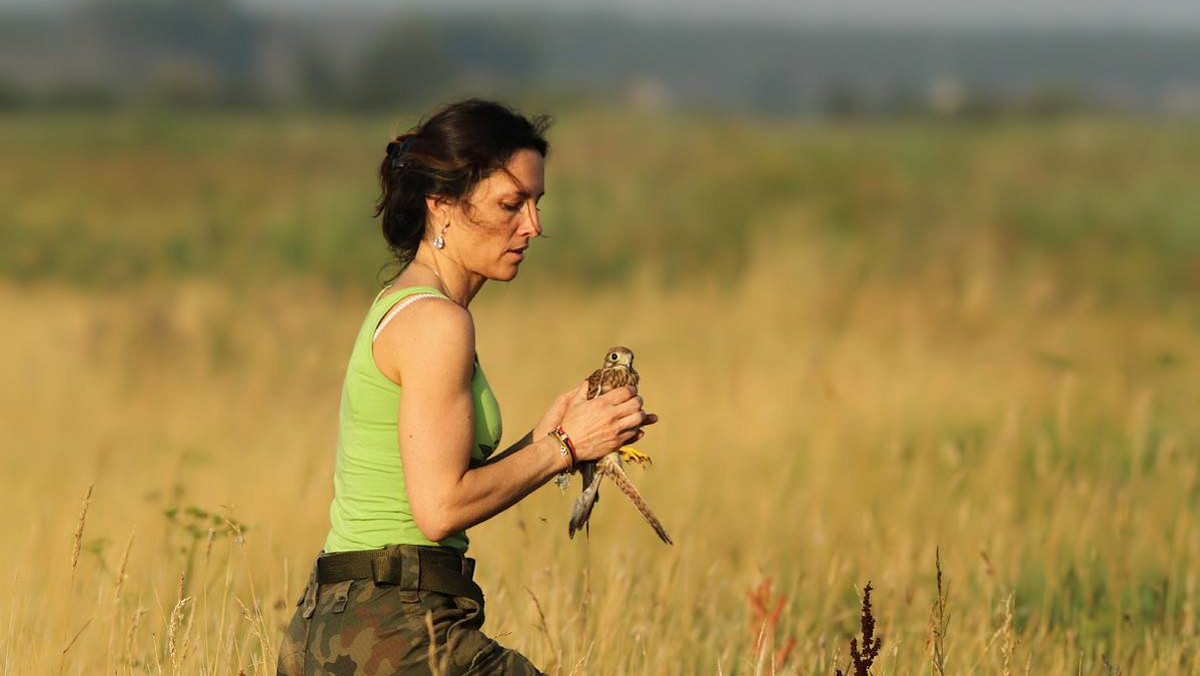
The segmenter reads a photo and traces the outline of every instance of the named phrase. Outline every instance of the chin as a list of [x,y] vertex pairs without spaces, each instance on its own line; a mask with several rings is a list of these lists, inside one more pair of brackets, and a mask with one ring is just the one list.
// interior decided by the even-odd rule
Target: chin
[[514,264],[513,266],[499,269],[491,279],[499,281],[510,281],[516,277],[520,267]]

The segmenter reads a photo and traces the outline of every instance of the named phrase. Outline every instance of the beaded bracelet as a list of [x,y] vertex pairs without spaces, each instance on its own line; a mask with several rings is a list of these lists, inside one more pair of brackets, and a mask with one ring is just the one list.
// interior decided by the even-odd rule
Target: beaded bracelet
[[574,471],[575,457],[573,446],[570,442],[569,438],[560,426],[553,429],[546,435],[554,439],[559,444],[561,455],[567,460],[568,466],[555,477],[555,483],[564,493],[569,482],[569,474]]
[[570,465],[568,472],[573,471],[574,467],[577,462],[577,455],[572,440],[560,424],[550,431],[551,435],[555,436],[559,443],[566,448],[569,453],[570,459]]

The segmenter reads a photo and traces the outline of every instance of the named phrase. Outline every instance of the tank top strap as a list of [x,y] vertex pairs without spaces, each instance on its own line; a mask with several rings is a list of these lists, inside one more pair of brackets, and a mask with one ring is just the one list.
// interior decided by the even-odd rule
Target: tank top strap
[[392,289],[388,293],[388,287],[383,287],[377,294],[372,302],[372,308],[383,299],[390,299],[394,296],[399,296],[393,302],[411,293],[420,292],[430,293],[449,298],[436,287],[427,285],[415,285]]
[[447,298],[447,296],[435,287],[422,285],[417,285],[394,290],[386,295],[382,289],[373,302],[369,316],[375,320],[375,328],[371,339],[372,343],[376,340],[384,328],[398,312],[411,303],[422,298],[434,297]]

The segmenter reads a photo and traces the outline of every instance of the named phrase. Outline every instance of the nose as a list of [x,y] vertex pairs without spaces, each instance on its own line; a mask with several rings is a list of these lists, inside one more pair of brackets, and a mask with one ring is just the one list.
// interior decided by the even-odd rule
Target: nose
[[540,222],[540,216],[533,201],[529,199],[527,210],[528,218],[524,220],[522,227],[522,231],[530,234],[531,237],[539,237],[542,233],[542,228]]

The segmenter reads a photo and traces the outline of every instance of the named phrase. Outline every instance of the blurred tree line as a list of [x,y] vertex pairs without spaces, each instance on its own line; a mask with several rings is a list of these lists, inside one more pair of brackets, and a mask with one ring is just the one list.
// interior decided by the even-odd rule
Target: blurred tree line
[[[531,43],[503,22],[454,22],[448,17],[416,12],[389,15],[381,23],[376,16],[346,17],[328,27],[321,16],[254,16],[232,0],[92,0],[59,17],[0,15],[0,38],[14,38],[0,55],[10,60],[0,72],[0,106],[55,105],[103,107],[136,100],[187,106],[257,107],[275,105],[370,108],[427,103],[452,89],[467,86],[498,87],[529,75],[536,68],[538,55]],[[49,42],[57,45],[56,72],[39,75],[25,68]]]
[[1054,115],[1101,108],[1183,112],[1200,112],[1200,42],[1193,35],[1103,31],[941,30],[787,26],[734,21],[691,22],[637,19],[598,10],[500,9],[349,10],[334,6],[307,10],[250,11],[235,0],[91,0],[58,11],[0,11],[0,108],[35,105],[108,106],[140,100],[179,106],[300,106],[363,109],[419,107],[461,92],[539,93],[623,101],[643,107],[718,107],[784,115],[814,113],[834,117],[939,113],[975,118],[1011,113]]

